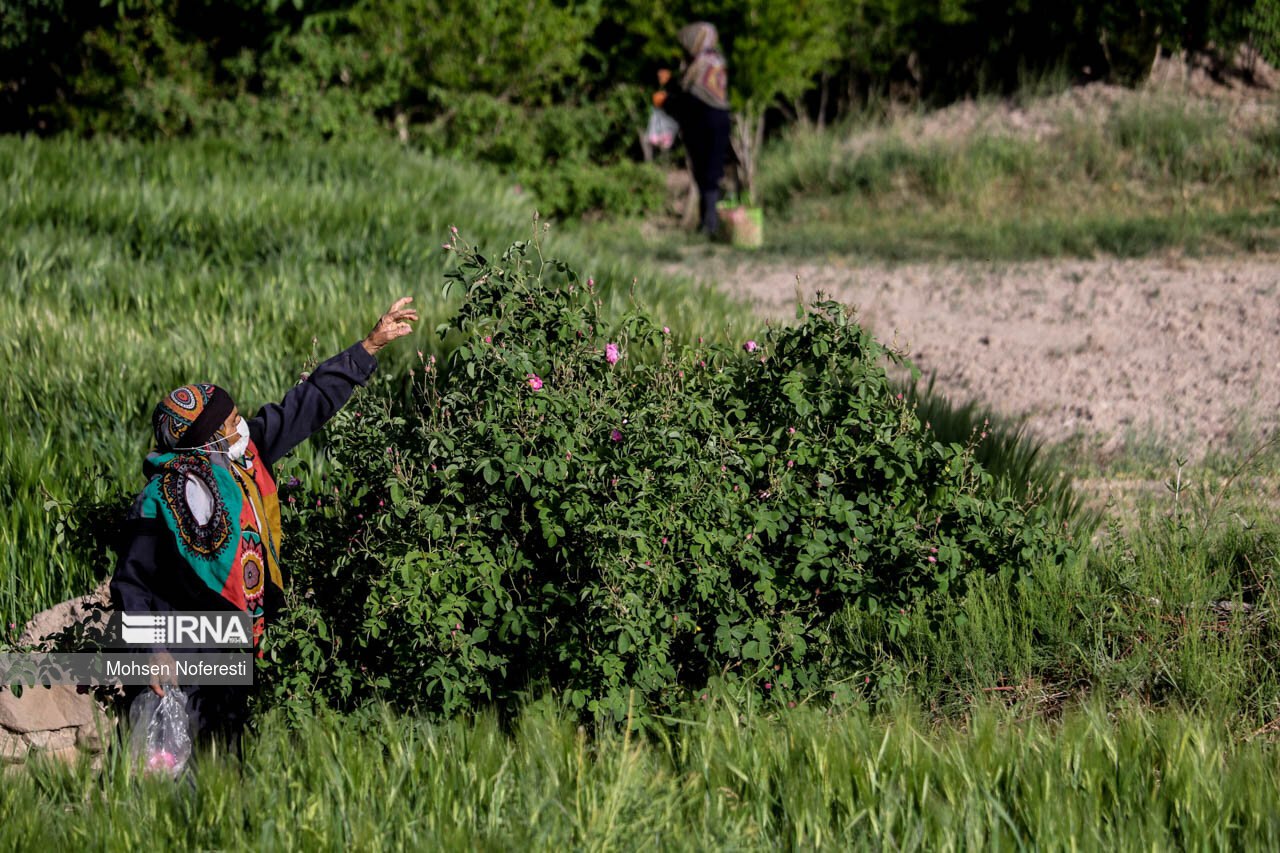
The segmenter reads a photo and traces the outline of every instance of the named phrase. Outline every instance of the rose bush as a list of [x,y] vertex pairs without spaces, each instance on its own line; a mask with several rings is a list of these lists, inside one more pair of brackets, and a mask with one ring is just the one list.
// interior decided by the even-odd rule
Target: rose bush
[[884,365],[901,357],[875,342],[841,304],[817,302],[796,323],[732,347],[674,342],[661,321],[636,308],[613,322],[602,316],[593,283],[523,242],[492,263],[454,239],[460,265],[450,284],[464,288],[462,307],[439,331],[457,341],[447,367],[426,359],[413,378],[412,405],[368,393],[338,416],[329,481],[294,497],[291,609],[270,639],[266,673],[274,696],[349,705],[376,694],[405,705],[446,714],[482,702],[506,702],[531,685],[549,688],[586,715],[621,718],[633,693],[650,709],[670,708],[714,679],[779,702],[817,694],[864,663],[831,640],[829,617],[846,606],[883,616],[888,639],[922,623],[975,572],[1014,577],[1065,558],[1071,545],[1046,507],[1003,495],[974,457],[974,444],[939,442],[888,380]]

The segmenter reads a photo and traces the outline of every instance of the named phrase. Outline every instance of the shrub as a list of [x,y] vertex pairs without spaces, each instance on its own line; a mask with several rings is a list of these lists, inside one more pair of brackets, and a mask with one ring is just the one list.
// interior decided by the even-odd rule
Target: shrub
[[267,669],[277,698],[320,698],[345,706],[377,689],[394,702],[449,713],[481,701],[506,702],[531,684],[548,686],[583,713],[621,719],[634,689],[650,708],[669,708],[714,677],[775,702],[824,691],[860,663],[831,641],[827,619],[846,605],[884,617],[889,642],[958,591],[975,572],[1010,579],[1068,554],[1068,544],[1047,508],[998,495],[992,477],[973,459],[976,442],[942,445],[922,425],[910,401],[891,389],[883,363],[900,358],[877,344],[838,303],[817,302],[799,323],[733,347],[673,343],[659,322],[636,308],[612,323],[602,317],[594,286],[557,261],[544,261],[536,244],[518,243],[495,264],[458,244],[463,304],[441,331],[459,339],[445,373],[426,361],[407,409],[368,397],[345,410],[335,430],[334,481],[293,501],[298,525],[291,613],[274,632]]
[[557,169],[533,169],[524,174],[525,183],[533,193],[537,209],[549,215],[570,217],[592,212],[601,212],[611,216],[639,215],[660,207],[665,199],[665,184],[662,172],[645,164],[624,162],[608,166],[600,166],[589,163],[562,163]]
[[449,96],[449,118],[424,131],[411,133],[425,146],[439,153],[491,163],[511,173],[534,193],[539,212],[551,216],[576,216],[596,210],[613,215],[641,214],[660,207],[665,199],[664,179],[660,171],[625,158],[624,153],[638,137],[636,131],[643,122],[644,91],[622,84],[601,97],[598,102],[587,105],[564,103],[542,109],[516,105],[483,93],[462,93]]

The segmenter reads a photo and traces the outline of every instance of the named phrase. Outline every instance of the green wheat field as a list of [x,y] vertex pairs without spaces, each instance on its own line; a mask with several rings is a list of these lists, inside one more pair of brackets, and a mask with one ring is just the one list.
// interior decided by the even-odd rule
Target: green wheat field
[[[1130,522],[1087,520],[1081,553],[1064,568],[1035,572],[1015,586],[981,583],[952,605],[938,630],[913,631],[864,678],[838,695],[779,711],[714,688],[679,717],[582,727],[550,697],[535,695],[511,718],[485,710],[441,723],[374,708],[349,716],[270,710],[256,720],[243,761],[203,754],[194,781],[175,785],[141,777],[115,749],[103,770],[36,765],[0,783],[0,847],[53,849],[834,849],[913,850],[1276,849],[1280,844],[1280,679],[1276,614],[1280,535],[1273,508],[1251,499],[1243,478],[1137,507]],[[99,549],[81,547],[65,507],[78,500],[109,500],[138,490],[151,409],[164,391],[196,378],[226,384],[251,408],[280,396],[308,365],[359,339],[392,299],[409,293],[423,314],[420,332],[382,360],[385,383],[448,346],[432,333],[450,306],[442,291],[449,226],[493,253],[544,228],[527,197],[488,171],[405,151],[395,145],[247,147],[218,141],[140,143],[9,138],[0,145],[0,620],[8,638],[37,610],[90,589],[112,569]],[[589,228],[550,229],[543,246],[601,282],[609,310],[640,300],[683,338],[733,339],[756,324],[749,307],[602,251]],[[324,470],[323,440],[300,450],[278,476]],[[877,661],[880,637],[849,616],[843,639]],[[1238,168],[1240,193],[1263,155],[1251,150],[1221,168]],[[1029,167],[1013,149],[981,161],[1010,174]],[[958,432],[982,414],[955,407]],[[1273,227],[1269,214],[1250,212],[1250,225]],[[786,180],[809,181],[799,164]],[[822,225],[797,236],[820,241]]]

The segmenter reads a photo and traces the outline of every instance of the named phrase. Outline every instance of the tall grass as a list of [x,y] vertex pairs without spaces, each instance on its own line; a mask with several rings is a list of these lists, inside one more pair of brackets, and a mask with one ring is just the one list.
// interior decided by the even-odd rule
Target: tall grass
[[[849,610],[838,615],[843,640],[871,662],[863,678],[817,696],[779,697],[766,709],[711,691],[679,718],[643,731],[580,729],[550,701],[533,703],[511,722],[487,714],[437,723],[372,711],[349,717],[306,717],[292,729],[282,708],[260,717],[243,766],[206,757],[192,786],[139,780],[116,749],[101,774],[43,766],[0,785],[0,846],[381,849],[432,847],[536,848],[1127,849],[1274,847],[1280,839],[1280,772],[1270,740],[1280,714],[1276,578],[1280,571],[1280,530],[1265,512],[1203,496],[1151,506],[1137,532],[1111,525],[1075,561],[1011,585],[997,578],[970,588],[941,620],[890,635],[878,617]],[[419,349],[443,353],[430,319],[447,309],[435,286],[450,259],[437,246],[450,223],[496,249],[529,233],[531,211],[489,175],[393,148],[244,149],[223,143],[148,145],[0,140],[7,193],[0,200],[0,346],[6,368],[0,383],[0,618],[10,622],[88,585],[95,570],[44,500],[89,495],[101,500],[134,491],[151,407],[168,387],[202,377],[225,383],[252,405],[281,395],[305,361],[354,341],[393,297],[411,291],[426,310],[421,334],[388,357],[384,373],[408,371]],[[683,334],[716,334],[746,314],[724,299],[599,258],[585,241],[551,238],[551,250],[611,287],[615,306],[635,292]],[[990,442],[1010,481],[1053,473],[1033,445],[1017,438]],[[984,415],[978,408],[949,406],[924,395],[921,415],[962,439]],[[305,449],[290,471],[315,475],[324,461]],[[940,199],[957,178],[940,173],[929,179]],[[990,161],[1015,172],[1021,155],[993,153]]]
[[[417,362],[416,350],[440,354],[446,345],[432,331],[448,309],[440,287],[451,257],[441,246],[451,225],[491,252],[533,235],[533,210],[529,202],[492,173],[410,152],[394,145],[251,147],[220,141],[149,144],[0,139],[0,397],[0,628],[62,598],[86,591],[110,566],[90,565],[72,530],[58,531],[59,514],[44,505],[87,493],[127,495],[140,487],[140,459],[148,447],[150,410],[168,389],[195,380],[226,385],[248,411],[285,393],[309,359],[328,356],[362,337],[395,296],[413,295],[424,319],[413,339],[399,342],[383,356],[383,375],[402,375]],[[716,337],[749,320],[748,312],[717,293],[608,259],[581,242],[549,234],[544,247],[600,281],[607,311],[642,299],[679,335]],[[300,474],[320,463],[305,446],[295,463]]]
[[981,580],[931,625],[917,618],[913,629],[890,644],[880,617],[851,610],[842,613],[842,644],[853,653],[878,662],[867,676],[893,684],[936,712],[953,716],[985,698],[1002,698],[1029,716],[1053,715],[1087,697],[1110,706],[1135,701],[1150,707],[1188,709],[1251,731],[1280,718],[1280,627],[1274,617],[1280,602],[1280,530],[1269,507],[1233,502],[1223,505],[1212,499],[1175,505],[1171,500],[1146,506],[1135,530],[1113,521],[1078,560],[1057,569],[1044,569],[1014,584],[1002,579]]
[[827,132],[797,131],[769,148],[761,166],[764,200],[780,218],[770,228],[772,249],[782,252],[844,251],[895,259],[946,257],[1022,258],[1094,254],[1139,255],[1175,245],[1193,251],[1219,248],[1266,249],[1280,246],[1280,222],[1273,203],[1280,198],[1280,149],[1276,145],[1280,114],[1246,129],[1233,128],[1225,108],[1154,94],[1124,99],[1098,119],[1044,112],[1050,129],[1042,140],[1008,131],[958,131],[921,138],[922,118],[883,125],[858,125]]
[[906,708],[876,715],[859,708],[832,713],[802,706],[773,716],[742,715],[712,704],[650,734],[610,729],[586,733],[544,702],[529,707],[507,732],[491,715],[439,724],[381,713],[364,720],[317,718],[290,732],[266,718],[241,771],[229,762],[206,762],[191,785],[139,779],[117,753],[101,776],[49,767],[8,781],[0,790],[0,844],[11,849],[291,849],[324,850],[475,849],[519,850],[796,849],[1270,849],[1280,842],[1280,770],[1269,742],[1238,738],[1218,721],[1205,716],[1087,707],[1058,722],[1023,722],[989,704],[955,724],[935,724]]
[[978,401],[957,403],[936,392],[934,375],[926,382],[909,384],[906,390],[909,399],[915,403],[918,417],[929,426],[938,439],[945,443],[974,444],[976,458],[997,480],[1004,493],[1023,502],[1035,501],[1051,507],[1056,518],[1071,525],[1074,538],[1087,540],[1102,519],[1098,510],[1086,506],[1084,497],[1075,489],[1067,468],[1055,454],[1046,451],[1044,443],[1026,430],[1023,424],[1003,417]]

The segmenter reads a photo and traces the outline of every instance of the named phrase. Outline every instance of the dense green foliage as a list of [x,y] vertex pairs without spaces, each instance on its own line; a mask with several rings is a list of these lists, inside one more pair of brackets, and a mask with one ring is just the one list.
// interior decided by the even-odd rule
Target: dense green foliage
[[190,133],[278,138],[365,139],[392,134],[409,144],[501,165],[537,192],[543,214],[577,214],[598,208],[627,214],[653,207],[661,200],[655,174],[626,168],[637,156],[655,70],[682,60],[675,33],[686,23],[702,18],[718,24],[729,63],[741,178],[749,188],[768,110],[778,119],[840,119],[876,96],[944,101],[981,92],[1010,92],[1034,78],[1140,80],[1159,49],[1213,50],[1229,62],[1240,43],[1251,38],[1268,50],[1276,32],[1269,0],[1140,0],[1136,2],[1033,4],[1025,0],[788,0],[720,0],[716,2],[608,3],[591,0],[339,0],[316,5],[286,2],[215,4],[207,0],[131,0],[110,4],[75,4],[57,0],[0,1],[0,131],[101,133],[168,137]]
[[[1042,78],[1140,80],[1158,49],[1212,49],[1224,60],[1247,38],[1275,61],[1279,28],[1275,0],[1037,4],[1016,0],[601,3],[594,0],[337,0],[286,2],[0,0],[0,131],[153,138],[153,143],[0,140],[0,354],[0,641],[37,609],[85,590],[112,567],[103,547],[138,481],[151,405],[174,384],[203,378],[229,385],[245,407],[279,396],[305,364],[356,339],[393,297],[413,293],[428,328],[384,355],[380,380],[325,435],[283,466],[291,608],[272,634],[265,696],[244,767],[207,761],[191,788],[136,778],[115,751],[102,775],[39,768],[0,787],[0,845],[269,848],[535,847],[1275,848],[1276,762],[1280,533],[1267,513],[1206,499],[1153,507],[1136,530],[1113,525],[1068,560],[1060,523],[1092,517],[1064,485],[1040,491],[1047,468],[1016,431],[980,437],[981,411],[886,385],[882,351],[835,305],[815,305],[796,328],[751,332],[746,308],[601,252],[600,230],[546,235],[497,264],[439,245],[450,224],[490,249],[528,235],[533,214],[642,213],[661,200],[658,174],[634,163],[653,69],[677,62],[675,31],[696,16],[721,25],[740,120],[854,119],[869,98],[939,102]],[[1021,257],[1215,246],[1280,247],[1275,128],[1232,133],[1221,113],[1151,102],[1098,123],[1066,126],[1047,145],[993,137],[931,146],[893,128],[865,148],[846,133],[785,135],[761,170],[775,250],[815,255],[844,250],[888,257]],[[349,709],[379,697],[454,719],[305,712],[317,700]],[[537,246],[569,261],[520,269]],[[436,295],[452,273],[468,301]],[[626,725],[579,726],[588,714]],[[504,179],[459,159],[500,165]],[[453,314],[446,337],[427,332]]]
[[[775,679],[719,678],[705,695],[674,690],[671,716],[648,718],[645,731],[579,727],[570,692],[499,722],[486,711],[443,722],[360,715],[261,716],[244,768],[207,763],[192,789],[138,780],[114,756],[103,774],[36,770],[0,786],[0,844],[15,845],[397,848],[407,846],[653,846],[978,848],[988,846],[1275,847],[1275,760],[1280,541],[1273,519],[1210,494],[1203,503],[1159,504],[1138,531],[1114,525],[1079,559],[1009,578],[972,573],[963,593],[929,607],[844,606],[827,614],[823,632],[845,657],[846,677],[820,696]],[[122,144],[2,141],[0,348],[9,369],[0,388],[0,623],[20,622],[38,607],[84,590],[107,566],[69,523],[94,521],[41,508],[45,496],[119,505],[134,489],[150,406],[171,385],[207,376],[254,402],[279,396],[305,361],[353,341],[391,298],[410,291],[433,320],[458,309],[434,294],[456,255],[438,247],[451,222],[493,247],[528,232],[530,200],[484,172],[382,144],[259,148],[238,143]],[[549,351],[476,326],[440,340],[426,334],[384,357],[384,382],[344,415],[337,467],[305,447],[280,475],[304,480],[287,491],[294,606],[268,673],[275,698],[347,697],[373,686],[406,701],[431,688],[375,655],[391,649],[415,666],[442,649],[456,686],[491,664],[481,573],[460,571],[472,554],[433,575],[474,620],[454,623],[430,584],[377,554],[409,555],[408,539],[450,517],[470,544],[495,541],[483,527],[501,506],[523,506],[529,529],[508,528],[533,556],[552,554],[531,489],[551,495],[564,484],[551,440],[571,434],[575,462],[616,467],[635,497],[648,498],[643,468],[675,455],[643,427],[673,402],[635,387],[680,363],[708,394],[734,392],[751,417],[795,402],[749,384],[783,365],[781,344],[802,329],[760,334],[764,366],[740,353],[739,306],[639,271],[584,248],[585,239],[539,239],[595,278],[602,304],[564,302],[569,321],[587,311],[590,341],[538,373],[551,426],[528,417],[528,378],[482,340],[534,360]],[[440,394],[452,390],[476,412],[520,423],[542,452],[528,488],[492,464],[457,468],[449,492],[428,468],[359,469],[366,460],[386,464],[384,435],[406,449],[443,436],[456,440],[452,458],[479,463],[483,446],[523,447],[524,435],[491,429],[456,405],[444,419]],[[1227,158],[1201,159],[1210,128],[1187,133],[1188,148],[1168,147],[1177,119],[1157,131],[1115,123],[1105,133],[1171,167],[1156,183],[1204,162],[1229,163],[1220,183],[1245,195]],[[760,513],[745,513],[755,456],[744,455],[732,478],[703,477],[694,487],[766,552]],[[586,402],[564,370],[601,380],[612,406],[640,401],[617,445],[571,408]],[[883,392],[867,410],[898,424],[955,417],[954,435],[979,417],[925,398],[919,411]],[[690,533],[700,520],[576,501],[595,521],[656,530],[661,523]],[[842,470],[802,429],[774,448],[808,451],[814,470]],[[628,299],[631,292],[673,335],[658,337]],[[615,638],[577,637],[621,661]],[[510,666],[498,685],[514,693],[528,672]],[[835,333],[838,314],[815,312],[806,322]],[[761,596],[732,573],[717,589]],[[610,368],[599,350],[615,339],[626,344]],[[1009,471],[1035,460],[1015,441]],[[604,576],[581,575],[572,588],[600,590]],[[550,508],[565,537],[597,535],[566,523]],[[643,596],[654,574],[622,579]],[[458,512],[462,494],[489,516]],[[901,580],[927,588],[937,578],[916,573]],[[983,698],[1008,701],[1010,713],[990,711]],[[694,357],[724,372],[692,373]],[[899,578],[872,590],[886,602]],[[409,609],[395,596],[426,591]],[[762,435],[728,436],[757,447]],[[773,574],[775,592],[796,580]],[[628,541],[604,541],[616,557]]]
[[[45,500],[123,502],[140,487],[140,461],[148,446],[150,413],[164,392],[197,379],[224,383],[247,411],[280,397],[311,358],[329,356],[363,336],[395,297],[412,294],[428,325],[451,311],[439,288],[452,257],[440,245],[453,223],[487,244],[504,245],[531,232],[533,211],[528,199],[483,170],[408,151],[394,144],[253,146],[225,141],[138,144],[0,139],[0,362],[0,558],[0,621],[20,623],[41,608],[86,591],[112,567],[83,530],[60,529],[61,513],[44,511]],[[596,277],[606,313],[620,313],[633,289],[666,315],[676,337],[723,335],[747,314],[716,293],[605,259],[576,240],[551,234],[546,245]],[[448,349],[428,332],[385,352],[381,373],[393,384],[402,380],[418,348],[442,357]],[[281,476],[306,475],[322,462],[305,444]]]
[[965,589],[972,575],[998,576],[1007,584],[1035,569],[1050,570],[1067,557],[1067,541],[1053,512],[1000,495],[995,480],[975,461],[973,445],[943,444],[888,381],[883,362],[891,357],[834,303],[815,304],[800,323],[732,348],[672,341],[659,317],[637,309],[612,321],[600,314],[594,283],[522,242],[493,264],[458,243],[464,261],[454,276],[467,296],[446,328],[461,336],[443,376],[428,362],[414,412],[402,415],[365,400],[335,427],[333,473],[325,488],[299,494],[298,566],[291,627],[277,631],[271,653],[291,701],[310,692],[345,706],[382,686],[384,697],[449,713],[546,683],[590,714],[622,719],[633,688],[646,708],[668,708],[715,677],[745,683],[778,703],[824,693],[864,663],[831,638],[828,619],[845,606],[878,617],[891,642]]

